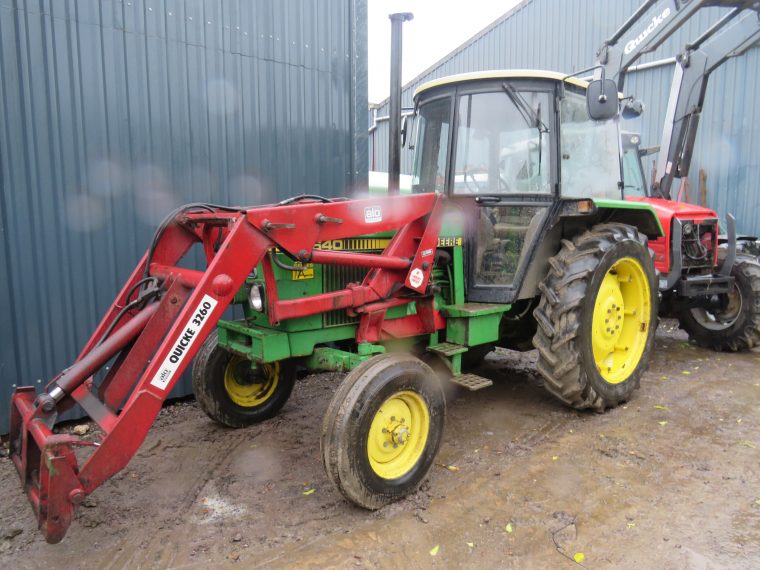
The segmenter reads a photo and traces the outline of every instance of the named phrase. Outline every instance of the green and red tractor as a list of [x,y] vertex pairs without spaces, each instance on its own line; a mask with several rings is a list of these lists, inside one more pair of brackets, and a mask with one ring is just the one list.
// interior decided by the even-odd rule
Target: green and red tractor
[[[299,369],[348,371],[334,393],[322,426],[321,452],[328,477],[352,503],[375,509],[414,490],[427,475],[441,443],[446,407],[443,383],[451,381],[473,390],[492,383],[463,369],[463,362],[496,346],[520,348],[532,342],[539,350],[538,366],[551,393],[572,407],[601,411],[627,400],[637,388],[651,352],[658,308],[657,277],[648,242],[664,235],[651,204],[621,200],[617,102],[609,116],[596,120],[589,115],[586,82],[549,72],[502,72],[439,80],[419,89],[415,169],[411,195],[376,195],[350,200],[303,196],[270,206],[237,209],[194,203],[170,216],[78,359],[37,395],[33,388],[19,388],[12,401],[11,452],[47,539],[60,540],[84,497],[126,465],[143,440],[165,397],[194,357],[193,386],[199,404],[210,417],[226,426],[241,427],[272,417],[287,401]],[[82,466],[73,449],[87,442],[51,431],[56,414],[78,402],[105,433]],[[201,243],[208,263],[206,269],[188,269],[179,262],[194,243]],[[221,320],[230,303],[243,306],[242,320]],[[95,373],[114,357],[115,362],[100,381]]]

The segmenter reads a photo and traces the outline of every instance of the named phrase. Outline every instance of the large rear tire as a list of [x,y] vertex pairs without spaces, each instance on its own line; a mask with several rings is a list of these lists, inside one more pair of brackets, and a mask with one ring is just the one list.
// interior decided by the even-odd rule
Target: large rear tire
[[361,507],[375,510],[416,490],[431,468],[441,443],[445,419],[445,397],[439,380],[429,366],[411,355],[392,353],[372,357],[361,364],[347,375],[336,392],[324,417],[321,439],[322,458],[327,476],[348,500]]
[[546,389],[565,404],[577,409],[591,409],[601,412],[628,400],[639,384],[648,362],[657,323],[657,289],[656,274],[646,238],[633,227],[622,224],[601,224],[570,240],[563,240],[560,252],[549,260],[550,270],[539,287],[543,294],[534,313],[538,326],[533,342],[539,353],[537,367],[543,377]]
[[734,288],[730,293],[724,296],[721,310],[713,311],[701,308],[683,308],[676,312],[680,325],[698,345],[715,350],[733,352],[750,349],[760,345],[760,263],[751,256],[738,254],[731,273],[735,280]]
[[250,361],[231,353],[218,345],[218,336],[215,330],[209,336],[195,358],[192,373],[193,392],[202,410],[213,420],[228,427],[241,428],[270,418],[277,414],[287,401],[292,391],[295,381],[295,367],[287,361],[252,366]]

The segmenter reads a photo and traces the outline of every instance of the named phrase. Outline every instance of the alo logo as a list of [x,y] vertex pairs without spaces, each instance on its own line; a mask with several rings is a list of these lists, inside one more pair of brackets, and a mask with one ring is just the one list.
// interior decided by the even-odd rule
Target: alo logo
[[624,50],[624,54],[628,55],[635,49],[658,27],[662,24],[662,23],[671,13],[670,7],[666,7],[661,14],[654,16],[648,26],[635,38],[626,43]]
[[364,208],[364,219],[365,223],[376,223],[382,221],[382,210],[380,206],[369,206]]

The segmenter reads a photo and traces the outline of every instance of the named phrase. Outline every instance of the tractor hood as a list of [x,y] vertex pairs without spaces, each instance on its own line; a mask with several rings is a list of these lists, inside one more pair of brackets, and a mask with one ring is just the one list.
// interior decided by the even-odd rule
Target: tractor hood
[[632,197],[626,197],[627,201],[646,202],[652,206],[660,220],[671,219],[672,217],[685,218],[696,218],[700,219],[709,218],[717,218],[717,214],[711,209],[696,205],[682,202],[676,202],[668,200],[656,198]]

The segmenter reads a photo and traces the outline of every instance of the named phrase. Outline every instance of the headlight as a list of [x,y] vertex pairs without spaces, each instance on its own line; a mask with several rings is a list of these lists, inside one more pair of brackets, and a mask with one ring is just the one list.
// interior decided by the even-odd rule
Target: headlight
[[256,311],[261,312],[263,311],[263,298],[261,288],[259,285],[253,284],[249,290],[248,301],[250,308]]
[[693,229],[693,225],[690,223],[686,223],[683,227],[683,234],[685,235],[689,235],[692,233]]

